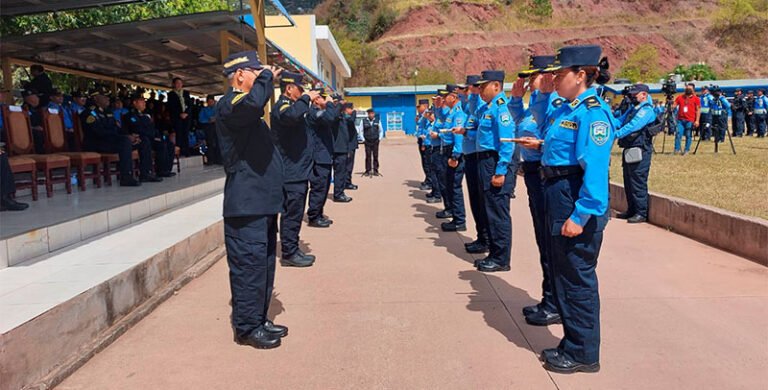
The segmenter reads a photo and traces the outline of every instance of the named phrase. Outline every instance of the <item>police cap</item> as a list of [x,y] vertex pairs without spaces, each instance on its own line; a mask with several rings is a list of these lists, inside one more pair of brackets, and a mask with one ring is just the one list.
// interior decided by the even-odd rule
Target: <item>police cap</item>
[[226,76],[240,69],[244,69],[246,68],[258,70],[263,68],[262,64],[258,58],[258,54],[254,51],[244,51],[238,53],[232,54],[224,61],[223,68],[223,74]]
[[629,93],[633,95],[635,95],[639,93],[644,92],[648,93],[650,90],[649,86],[645,84],[639,83],[630,87],[630,89]]
[[552,66],[553,66],[555,60],[555,56],[549,55],[544,55],[540,56],[530,56],[529,65],[528,69],[522,71],[518,73],[518,77],[523,78],[530,76],[534,74],[539,73]]
[[292,84],[298,86],[303,92],[303,75],[300,73],[296,73],[288,71],[281,72],[280,83],[280,87],[284,89],[288,85]]
[[38,91],[35,89],[26,89],[21,92],[22,97],[26,97],[34,95],[39,95]]
[[467,75],[465,85],[470,86],[477,85],[480,80],[481,80],[481,76],[479,75]]
[[418,105],[422,105],[427,104],[427,105],[429,104],[429,100],[427,99],[421,99],[419,100],[418,101]]
[[556,57],[552,66],[544,70],[546,72],[550,72],[570,67],[589,66],[598,66],[600,63],[602,52],[601,46],[595,45],[580,45],[578,46],[567,46],[558,50]]
[[446,86],[446,90],[448,94],[457,93],[459,89],[463,89],[462,87],[456,84],[447,84]]
[[505,72],[502,70],[486,70],[481,73],[481,79],[477,81],[477,84],[483,84],[494,81],[503,82],[505,78]]

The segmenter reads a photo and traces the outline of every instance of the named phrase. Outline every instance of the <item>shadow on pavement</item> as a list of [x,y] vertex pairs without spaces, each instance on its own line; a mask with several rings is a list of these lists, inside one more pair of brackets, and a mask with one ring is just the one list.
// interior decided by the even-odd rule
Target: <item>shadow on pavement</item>
[[278,298],[280,293],[274,293],[271,300],[269,309],[268,316],[272,321],[277,322],[276,317],[286,311],[283,304]]

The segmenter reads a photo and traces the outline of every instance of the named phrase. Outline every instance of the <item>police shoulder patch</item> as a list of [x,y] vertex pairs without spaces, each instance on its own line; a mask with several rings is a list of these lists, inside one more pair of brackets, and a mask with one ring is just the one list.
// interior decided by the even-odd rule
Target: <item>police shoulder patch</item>
[[90,115],[86,118],[86,123],[88,124],[92,124],[96,122],[96,118],[94,116]]
[[244,98],[247,94],[245,93],[239,93],[235,95],[232,100],[232,104],[234,105],[236,104]]
[[599,146],[605,145],[609,138],[610,127],[608,123],[603,121],[596,121],[591,124],[590,129],[590,137],[595,144]]
[[560,107],[562,105],[563,101],[563,99],[561,98],[557,98],[552,101],[552,105],[556,107]]
[[512,122],[511,115],[507,112],[501,112],[499,116],[499,121],[501,124],[506,126],[511,124]]
[[505,102],[504,98],[499,98],[498,100],[497,98],[496,104],[500,106],[506,105],[506,100]]
[[591,96],[585,100],[585,102],[588,108],[596,108],[601,106],[600,102],[598,98],[594,96]]

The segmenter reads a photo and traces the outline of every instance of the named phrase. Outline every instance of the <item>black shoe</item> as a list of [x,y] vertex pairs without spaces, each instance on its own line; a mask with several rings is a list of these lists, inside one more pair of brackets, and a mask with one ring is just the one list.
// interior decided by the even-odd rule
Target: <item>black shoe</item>
[[17,201],[9,197],[7,198],[3,198],[0,202],[0,211],[22,211],[28,208],[29,206],[28,204]]
[[642,223],[647,222],[647,218],[639,215],[635,215],[626,220],[628,221],[626,222],[633,224],[638,223]]
[[560,353],[558,348],[550,348],[542,350],[542,351],[539,356],[539,359],[543,362],[547,361],[549,359],[553,359]]
[[487,256],[486,258],[480,259],[475,260],[474,263],[473,262],[475,268],[478,268],[480,265],[481,264],[488,261]]
[[328,222],[328,221],[321,218],[316,218],[318,219],[310,220],[308,224],[309,227],[322,228],[326,228],[330,227],[331,223]]
[[453,217],[453,215],[450,211],[442,210],[444,211],[440,211],[435,214],[436,218],[443,219],[448,219]]
[[577,362],[566,356],[566,354],[558,352],[553,356],[545,360],[544,368],[549,371],[564,374],[569,374],[578,372],[595,373],[600,370],[599,362],[589,364]]
[[419,189],[425,191],[431,191],[432,189],[433,188],[429,185],[427,184],[423,184],[421,185],[420,185]]
[[373,172],[373,176],[384,176],[377,170]]
[[464,231],[468,230],[467,229],[465,224],[456,224],[453,222],[447,222],[441,224],[441,230],[445,232]]
[[465,243],[464,244],[465,248],[467,248],[471,246],[475,246],[483,243],[478,239],[471,242]]
[[527,317],[541,310],[541,305],[540,303],[538,304],[524,307],[522,310],[523,315]]
[[281,266],[286,267],[300,267],[298,268],[308,267],[312,266],[314,262],[314,259],[307,257],[298,252],[293,255],[287,258],[282,258],[280,261]]
[[341,195],[343,196],[333,198],[333,201],[339,203],[348,203],[352,201],[353,200],[352,198],[345,195]]
[[304,257],[308,258],[312,261],[314,262],[316,260],[316,256],[310,254],[306,254],[301,250],[300,249],[296,252],[299,254]]
[[549,325],[562,323],[560,315],[558,313],[554,313],[543,309],[525,317],[526,322],[531,325],[538,326],[549,326]]
[[627,213],[618,213],[616,216],[617,219],[627,219],[631,217],[632,216]]
[[350,184],[345,187],[346,190],[357,190],[358,188],[358,186],[353,184]]
[[161,172],[160,174],[159,172],[157,176],[165,178],[177,176],[175,172]]
[[329,216],[323,215],[319,218],[325,221],[330,224],[332,224],[335,222],[328,217]]
[[280,337],[268,332],[264,325],[255,330],[249,335],[245,337],[235,337],[235,343],[242,345],[248,345],[258,349],[270,349],[278,347],[281,345],[281,341]]
[[271,321],[267,320],[264,324],[263,327],[267,332],[275,336],[282,338],[288,336],[288,328],[285,326],[275,324]]
[[154,175],[147,175],[149,176],[140,177],[140,179],[139,179],[142,183],[147,182],[161,182],[164,180],[163,179]]
[[133,177],[128,176],[120,179],[120,186],[131,187],[137,187],[141,185],[141,183]]
[[372,176],[371,172],[367,171],[363,173],[362,176],[365,177],[372,177]]
[[477,267],[478,271],[490,273],[495,272],[505,272],[511,269],[509,265],[500,265],[492,260],[487,260],[480,263]]
[[476,242],[471,245],[465,246],[466,253],[467,252],[471,254],[477,254],[486,253],[490,250],[489,249],[485,244],[478,242]]
[[427,197],[426,202],[429,204],[442,203],[442,198],[436,197]]

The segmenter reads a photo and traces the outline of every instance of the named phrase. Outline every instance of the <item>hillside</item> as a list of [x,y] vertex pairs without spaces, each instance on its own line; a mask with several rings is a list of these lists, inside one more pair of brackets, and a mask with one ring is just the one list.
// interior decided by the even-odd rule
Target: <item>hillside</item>
[[[744,54],[745,44],[749,50],[751,38],[725,39],[722,30],[716,29],[716,15],[721,15],[726,0],[621,0],[433,1],[416,1],[406,0],[378,2],[367,0],[359,8],[334,0],[326,0],[316,10],[317,14],[342,34],[336,34],[346,55],[353,58],[355,76],[351,83],[357,85],[413,84],[413,70],[420,69],[419,83],[459,80],[465,75],[490,68],[504,69],[512,74],[526,65],[528,55],[551,53],[563,45],[593,43],[600,44],[611,61],[613,73],[617,73],[639,47],[653,46],[655,55],[651,58],[650,75],[666,74],[679,64],[707,63],[722,78],[765,76],[768,56],[763,48]],[[358,33],[362,42],[347,42],[354,39],[356,28],[366,23],[370,25],[368,35]],[[756,34],[766,28],[759,25],[745,29]],[[735,15],[739,23],[753,21],[749,17]],[[343,18],[345,12],[359,15]]]

